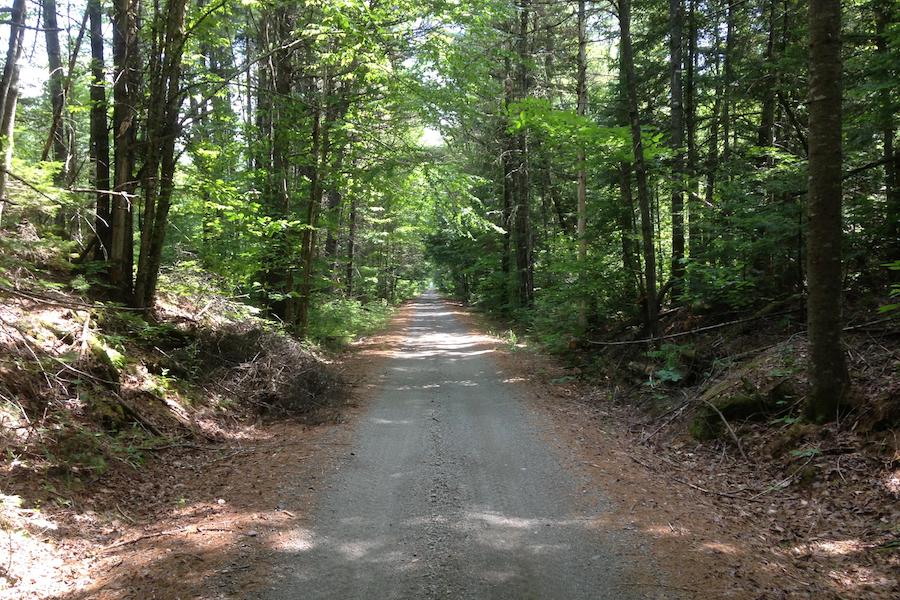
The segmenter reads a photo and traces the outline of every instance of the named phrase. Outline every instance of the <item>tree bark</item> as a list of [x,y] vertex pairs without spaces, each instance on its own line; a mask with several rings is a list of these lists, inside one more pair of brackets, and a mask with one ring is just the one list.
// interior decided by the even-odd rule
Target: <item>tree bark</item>
[[[579,142],[577,161],[578,166],[577,183],[577,224],[576,231],[578,247],[579,277],[583,279],[582,284],[582,293],[585,288],[587,251],[588,247],[588,241],[586,235],[587,217],[586,194],[586,182],[587,178],[584,142]],[[586,0],[579,0],[577,12],[578,44],[577,75],[577,114],[582,117],[586,116],[588,100],[587,90],[586,25]],[[587,298],[580,298],[578,306],[578,327],[583,332],[587,326]]]
[[685,268],[684,193],[684,153],[683,149],[684,117],[682,78],[682,51],[683,9],[682,0],[669,0],[669,16],[670,90],[670,143],[673,153],[672,168],[671,215],[672,226],[671,287],[672,298],[677,302],[681,294]]
[[622,259],[623,268],[625,275],[625,290],[626,298],[635,300],[639,297],[638,292],[640,276],[634,240],[635,229],[634,224],[634,211],[631,175],[631,164],[622,161],[619,166],[619,180],[621,204],[618,214],[619,221],[618,223],[621,237]]
[[120,300],[131,303],[133,299],[133,213],[132,198],[135,185],[133,174],[135,159],[136,123],[140,81],[137,22],[138,0],[114,0],[113,11],[113,59],[115,70],[113,93],[113,128],[115,139],[114,159],[115,165],[112,207],[109,280]]
[[731,122],[734,79],[735,41],[735,0],[727,0],[725,52],[723,61],[724,67],[724,75],[722,109],[722,139],[723,143],[722,162],[729,163],[731,152]]
[[[523,308],[532,306],[534,292],[531,238],[530,205],[530,183],[528,163],[528,141],[526,132],[520,132],[515,137],[517,157],[517,164],[515,174],[515,222],[516,260],[518,291],[518,305]],[[528,32],[531,15],[530,6],[531,0],[521,0],[517,41],[517,52],[518,56],[517,75],[518,93],[519,99],[527,99],[530,89],[529,58],[529,43]]]
[[644,265],[646,303],[645,308],[645,325],[650,337],[656,337],[658,311],[656,281],[656,261],[647,172],[642,140],[631,36],[631,0],[618,0],[618,15],[620,26],[620,67],[625,79],[625,86],[634,160],[633,165],[638,187],[638,199],[641,216],[641,227]]
[[109,156],[110,144],[107,117],[106,84],[102,15],[100,0],[88,0],[87,10],[89,14],[90,25],[91,63],[90,67],[92,80],[90,88],[91,107],[90,112],[90,151],[94,164],[94,185],[96,192],[95,232],[98,242],[95,249],[94,260],[108,260],[111,241],[111,198],[108,192],[111,188]]
[[841,0],[811,0],[809,7],[810,44],[809,49],[809,177],[807,211],[808,226],[807,245],[809,368],[809,391],[807,407],[810,417],[819,422],[836,418],[840,407],[846,399],[849,388],[849,377],[841,338],[842,320],[841,316],[842,296],[841,282],[842,194],[841,172],[842,166],[841,134],[842,74],[840,30],[841,26]]
[[686,253],[692,261],[697,257],[702,246],[700,240],[701,236],[700,229],[702,214],[702,202],[699,196],[698,187],[697,109],[697,100],[695,84],[695,75],[697,67],[697,27],[695,9],[695,0],[689,0],[687,53],[684,96],[685,102],[685,121],[687,153],[686,173],[688,184],[688,192],[687,196],[688,208],[686,215],[687,225],[687,234]]
[[25,0],[15,0],[11,9],[9,40],[6,60],[0,85],[0,150],[2,150],[2,169],[0,169],[0,217],[2,217],[3,207],[7,200],[7,191],[8,171],[11,167],[14,145],[13,137],[18,97],[19,60],[23,51],[24,27],[26,15],[26,5]]
[[308,333],[314,259],[316,248],[316,232],[318,211],[322,201],[323,193],[322,181],[330,149],[329,136],[329,123],[323,123],[323,114],[327,112],[323,105],[327,102],[331,89],[331,78],[326,75],[323,79],[323,90],[314,101],[312,119],[312,142],[310,154],[314,162],[311,173],[310,194],[306,218],[306,227],[303,232],[301,246],[301,261],[303,269],[298,301],[297,320],[298,334],[302,337]]
[[[48,88],[52,111],[51,126],[49,136],[52,140],[53,160],[63,165],[55,178],[56,185],[63,186],[68,179],[68,173],[70,168],[68,146],[62,120],[65,102],[64,77],[60,46],[56,11],[57,9],[56,0],[43,0],[43,22],[49,71]],[[64,215],[63,211],[59,211],[58,215]]]
[[175,141],[179,134],[179,115],[184,95],[181,91],[182,55],[185,39],[184,23],[187,0],[170,0],[166,5],[164,14],[160,16],[162,30],[154,45],[156,56],[151,56],[149,86],[151,91],[147,127],[148,149],[142,169],[144,198],[139,259],[135,281],[134,302],[136,307],[150,309],[154,303],[163,247],[174,185],[175,161]]
[[760,123],[757,138],[757,145],[762,148],[771,147],[774,143],[774,135],[777,81],[778,80],[776,66],[775,41],[777,24],[776,9],[777,0],[769,0],[768,23],[768,33],[764,66],[764,74],[762,80],[763,95],[761,107]]
[[347,239],[346,272],[346,294],[347,298],[352,298],[354,290],[353,286],[354,272],[355,248],[357,225],[357,202],[356,195],[351,195],[349,217],[349,229]]
[[[900,168],[900,156],[896,152],[894,139],[896,134],[895,116],[892,104],[891,90],[885,88],[879,91],[879,118],[883,141],[884,177],[886,208],[886,224],[885,239],[891,240],[887,249],[888,259],[895,259],[900,256],[900,191],[897,179]],[[876,30],[876,51],[889,66],[887,30],[889,26],[897,21],[897,5],[890,0],[881,0],[875,4]],[[883,77],[887,82],[892,79],[891,67],[886,65]]]

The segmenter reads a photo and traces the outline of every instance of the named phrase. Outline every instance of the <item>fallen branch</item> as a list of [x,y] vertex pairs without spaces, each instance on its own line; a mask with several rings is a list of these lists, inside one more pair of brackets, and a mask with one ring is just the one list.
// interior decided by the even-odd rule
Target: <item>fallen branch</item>
[[158,437],[163,437],[163,433],[151,422],[144,417],[119,394],[113,393],[114,396],[122,407],[125,412],[149,432]]
[[684,332],[675,333],[662,336],[639,339],[640,340],[616,341],[608,342],[604,341],[586,340],[590,344],[609,346],[628,345],[655,342],[661,340],[677,338],[722,328],[734,325],[760,320],[778,317],[797,312],[803,309],[798,308],[768,315],[755,316],[741,319],[734,320],[714,325],[706,326]]
[[764,502],[755,496],[751,497],[743,496],[738,494],[726,492],[721,492],[708,489],[693,483],[673,476],[667,473],[661,471],[630,454],[626,453],[627,456],[637,463],[654,472],[659,473],[671,480],[680,483],[705,494],[712,495],[745,501],[760,502]]
[[736,433],[722,412],[713,404],[707,400],[701,398],[701,401],[713,410],[719,417],[724,424],[727,430],[736,444],[742,456],[746,462],[750,462],[743,448],[740,440]]
[[[791,314],[804,309],[799,308],[791,310],[767,315],[756,316],[703,327],[687,331],[650,338],[645,338],[637,340],[617,341],[608,342],[606,341],[584,340],[591,344],[605,346],[611,346],[628,345],[654,342],[669,339],[682,337],[734,325]],[[892,316],[856,325],[844,327],[841,331],[851,331],[863,329],[875,325],[897,320],[897,318]],[[757,350],[749,351],[754,352],[764,350],[773,346],[767,346]]]
[[640,441],[645,444],[669,424],[681,415],[681,413],[694,401],[693,399],[686,402],[676,409],[669,412],[673,414],[654,430]]
[[78,307],[98,309],[132,311],[145,311],[145,309],[121,306],[113,306],[96,303],[90,303],[44,295],[37,292],[19,290],[0,285],[0,294],[11,295],[53,306],[68,308],[75,306]]

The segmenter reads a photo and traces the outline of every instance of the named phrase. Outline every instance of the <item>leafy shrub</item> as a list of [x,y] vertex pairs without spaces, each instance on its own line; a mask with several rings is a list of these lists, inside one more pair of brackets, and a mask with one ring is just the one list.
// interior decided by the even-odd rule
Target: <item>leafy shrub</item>
[[310,311],[310,320],[309,335],[311,339],[328,344],[342,345],[350,342],[354,337],[370,334],[384,326],[390,318],[394,311],[393,307],[384,300],[373,301],[364,304],[355,299],[334,298],[327,301],[313,304]]

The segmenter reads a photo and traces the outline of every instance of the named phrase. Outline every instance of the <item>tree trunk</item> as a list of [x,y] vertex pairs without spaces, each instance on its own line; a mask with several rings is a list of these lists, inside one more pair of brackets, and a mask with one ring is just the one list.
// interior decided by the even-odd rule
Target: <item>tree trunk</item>
[[154,302],[169,210],[174,189],[175,160],[175,142],[179,132],[179,115],[183,98],[181,90],[182,56],[185,34],[184,23],[187,0],[170,0],[161,19],[164,24],[164,29],[155,46],[157,54],[151,57],[149,86],[151,91],[148,118],[148,150],[142,170],[144,174],[144,200],[140,254],[135,282],[134,305],[140,308],[152,308]]
[[640,276],[634,241],[634,212],[630,163],[622,162],[619,166],[619,180],[621,204],[618,214],[621,239],[623,269],[625,274],[625,290],[626,298],[637,301]]
[[695,0],[689,0],[688,23],[688,38],[684,97],[685,101],[685,125],[687,140],[687,159],[686,174],[688,182],[687,238],[686,253],[692,260],[696,258],[702,246],[700,240],[700,229],[702,214],[702,202],[699,196],[698,187],[697,110],[697,100],[695,84],[695,75],[697,67],[697,28],[695,10]]
[[776,7],[777,0],[770,0],[769,4],[768,27],[768,34],[764,67],[765,71],[762,79],[763,97],[761,105],[761,113],[757,139],[757,146],[764,148],[771,147],[774,143],[774,134],[777,78],[775,47],[775,40],[777,24]]
[[506,114],[510,105],[514,100],[513,77],[510,58],[506,57],[504,61],[504,117],[500,124],[500,134],[501,143],[500,161],[502,181],[502,193],[501,226],[504,231],[503,236],[501,262],[500,266],[503,277],[503,298],[507,305],[513,305],[510,289],[510,256],[512,241],[512,221],[515,179],[513,156],[515,149],[514,140],[507,130]]
[[809,13],[810,48],[809,53],[809,159],[807,257],[808,296],[809,378],[808,413],[817,421],[834,420],[849,391],[849,377],[841,337],[842,291],[841,287],[842,187],[841,177],[842,163],[841,137],[842,73],[840,31],[841,25],[841,0],[810,0]]
[[133,216],[132,195],[135,188],[133,173],[135,159],[136,121],[140,90],[137,20],[138,0],[114,0],[113,13],[113,58],[115,73],[113,91],[113,128],[115,139],[114,159],[115,163],[114,188],[112,207],[109,279],[119,299],[130,303],[133,298],[132,290],[133,264]]
[[357,203],[356,194],[352,194],[350,202],[349,221],[349,228],[347,240],[346,273],[346,294],[347,298],[353,298],[353,287],[355,251],[355,243],[357,228]]
[[[709,119],[709,126],[705,167],[706,172],[704,198],[704,212],[707,216],[712,212],[709,208],[714,206],[717,175],[719,166],[719,135],[724,101],[725,87],[721,77],[717,77],[717,82],[713,109]],[[707,252],[713,234],[710,230],[708,217],[704,222],[704,226],[700,228],[700,237],[697,244],[698,248],[697,257],[701,262],[709,262]],[[714,34],[713,66],[716,76],[720,76],[720,60],[721,40],[717,27]]]
[[[529,307],[533,304],[533,275],[530,212],[530,184],[528,164],[528,142],[526,132],[521,132],[515,136],[517,156],[517,162],[515,182],[515,222],[516,260],[518,291],[518,306]],[[521,0],[518,37],[517,42],[518,66],[517,81],[520,100],[528,97],[530,87],[528,31],[530,18],[530,0]]]
[[684,114],[682,80],[682,46],[683,12],[682,0],[669,0],[669,19],[670,29],[669,42],[670,64],[670,144],[673,151],[671,205],[672,237],[671,275],[672,281],[671,291],[672,297],[676,302],[681,295],[685,268],[684,191],[684,157],[683,148]]
[[[586,235],[587,214],[586,199],[586,160],[584,144],[580,142],[578,150],[577,162],[578,166],[577,183],[577,227],[576,231],[578,244],[579,277],[582,278],[582,294],[585,287],[588,241]],[[586,116],[588,102],[586,77],[587,69],[586,46],[586,21],[585,0],[579,0],[577,16],[578,26],[577,97],[577,114],[582,117]],[[587,298],[580,298],[578,306],[578,327],[583,332],[587,326]]]
[[724,164],[729,162],[731,151],[731,124],[734,77],[735,41],[735,0],[727,0],[725,52],[724,59],[724,76],[722,110],[722,135],[723,145],[722,160]]
[[94,182],[96,195],[95,233],[98,241],[95,250],[95,260],[108,260],[111,241],[111,198],[108,192],[111,188],[109,157],[110,146],[107,116],[106,85],[102,15],[100,0],[88,0],[87,8],[90,21],[91,61],[91,72],[92,82],[90,88],[91,107],[90,112],[90,153],[95,165]]
[[2,150],[2,170],[0,170],[0,217],[2,217],[3,206],[7,200],[7,185],[8,171],[11,166],[14,144],[13,137],[18,97],[19,60],[23,51],[24,26],[26,15],[26,5],[25,0],[15,0],[11,10],[9,39],[7,56],[0,85],[0,150]]
[[648,333],[652,338],[656,335],[658,309],[656,283],[656,261],[653,236],[653,224],[651,215],[650,198],[641,132],[640,116],[638,108],[637,86],[635,75],[630,27],[631,23],[631,0],[619,0],[620,47],[620,56],[621,70],[624,76],[634,160],[633,164],[638,188],[638,199],[641,217],[642,247],[643,245],[646,304],[645,309],[645,322]]
[[[880,124],[883,141],[884,177],[886,208],[886,224],[885,239],[890,240],[886,258],[893,260],[900,257],[900,191],[897,179],[900,168],[900,156],[896,152],[894,139],[896,134],[894,113],[890,89],[885,88],[879,91],[880,113]],[[887,31],[890,25],[896,22],[896,5],[890,0],[881,0],[875,4],[876,28],[876,51],[888,65],[888,46]],[[885,67],[884,80],[889,81],[892,77],[890,67]]]
[[[69,160],[68,146],[62,120],[65,102],[64,77],[59,38],[56,9],[56,0],[43,0],[43,22],[49,70],[48,89],[52,110],[51,127],[49,136],[52,140],[53,160],[61,164],[61,168],[55,177],[55,185],[62,186],[67,182],[70,165]],[[65,216],[61,209],[57,216]]]
[[311,302],[314,261],[316,250],[316,233],[318,212],[323,199],[323,182],[330,152],[330,133],[331,123],[327,121],[323,124],[323,117],[329,113],[326,107],[332,92],[332,78],[326,74],[323,78],[323,90],[314,101],[312,120],[312,145],[310,153],[314,163],[311,175],[310,196],[306,218],[306,227],[303,232],[301,248],[301,259],[303,270],[298,306],[297,329],[301,337],[308,333],[309,321],[309,313]]

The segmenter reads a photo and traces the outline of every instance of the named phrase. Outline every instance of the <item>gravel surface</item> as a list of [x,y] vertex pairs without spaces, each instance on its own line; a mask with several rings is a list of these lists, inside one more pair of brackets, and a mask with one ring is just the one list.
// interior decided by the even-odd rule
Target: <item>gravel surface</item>
[[258,597],[270,600],[295,599],[412,598],[583,599],[675,598],[674,592],[660,582],[634,533],[600,524],[609,514],[608,502],[592,493],[583,476],[563,465],[546,432],[525,410],[513,384],[499,371],[483,338],[469,330],[435,294],[427,294],[417,300],[402,349],[385,364],[381,388],[361,419],[345,463],[324,488],[308,527],[295,529],[279,557],[270,589]]

